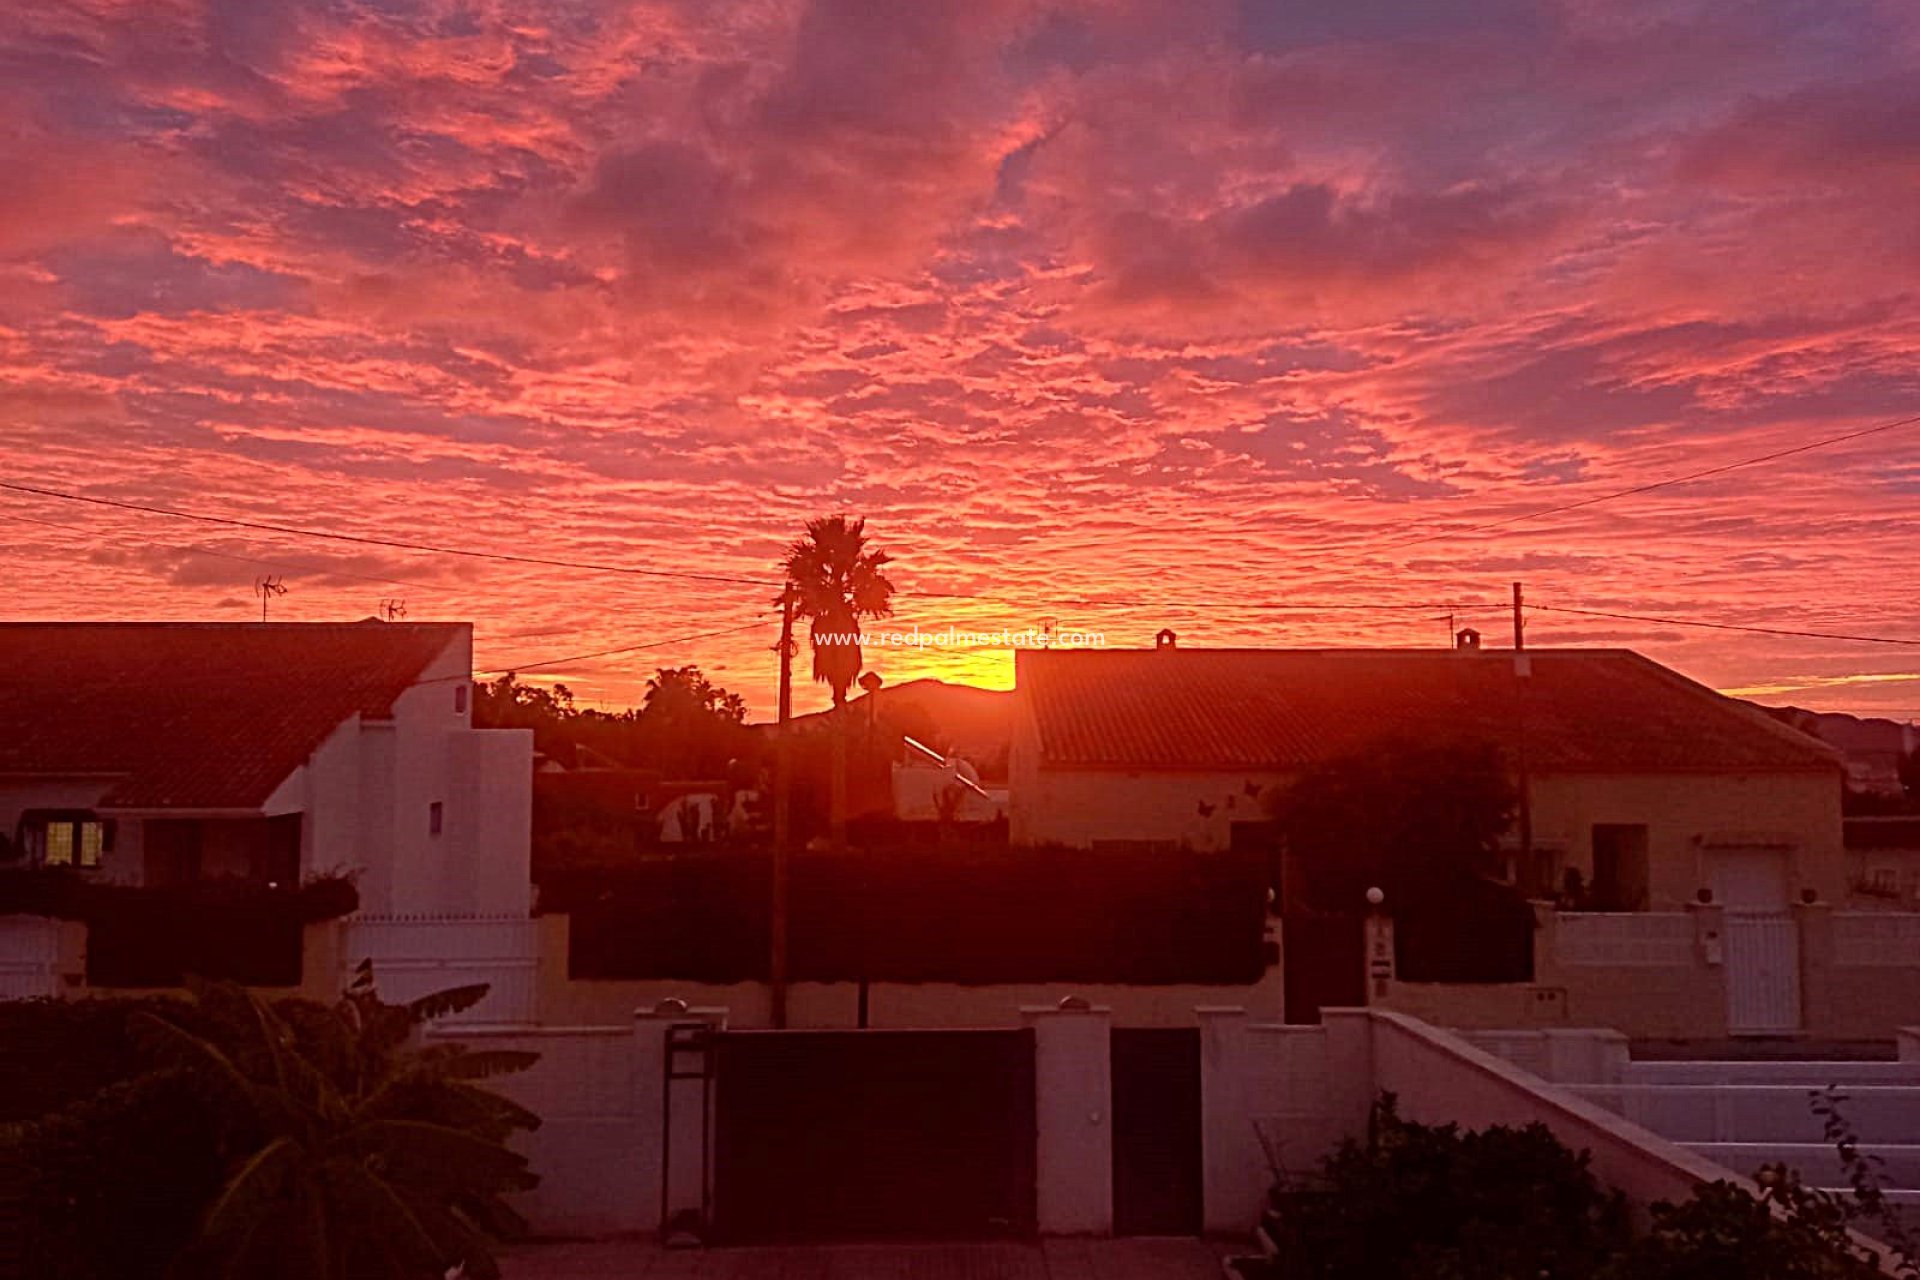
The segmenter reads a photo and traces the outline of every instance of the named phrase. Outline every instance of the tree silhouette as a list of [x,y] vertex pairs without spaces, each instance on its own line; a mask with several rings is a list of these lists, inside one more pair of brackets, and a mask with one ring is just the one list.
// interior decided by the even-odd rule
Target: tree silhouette
[[889,616],[894,587],[882,569],[891,559],[885,552],[867,549],[864,520],[837,515],[808,520],[803,537],[792,544],[783,561],[786,577],[795,592],[796,616],[809,619],[813,679],[831,686],[833,706],[844,706],[847,692],[862,669],[863,655],[857,639],[863,620]]

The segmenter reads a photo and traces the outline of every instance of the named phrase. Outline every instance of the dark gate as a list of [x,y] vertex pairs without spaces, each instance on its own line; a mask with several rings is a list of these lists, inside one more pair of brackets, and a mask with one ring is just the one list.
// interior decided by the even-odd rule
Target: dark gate
[[1036,1229],[1035,1061],[1032,1029],[980,1031],[750,1031],[722,1033],[715,1038],[714,1236],[727,1242],[900,1237],[959,1238],[1032,1234]]
[[1283,985],[1286,1023],[1319,1023],[1322,1007],[1358,1007],[1367,1004],[1366,996],[1363,921],[1358,915],[1288,912],[1282,920]]
[[1197,1027],[1162,1029],[1114,1029],[1110,1036],[1113,1132],[1113,1206],[1117,1235],[1199,1235],[1203,1225],[1200,1040]]

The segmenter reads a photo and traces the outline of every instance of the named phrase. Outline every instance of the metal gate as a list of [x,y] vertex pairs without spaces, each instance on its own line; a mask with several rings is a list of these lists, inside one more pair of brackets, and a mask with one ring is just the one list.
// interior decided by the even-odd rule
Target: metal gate
[[714,1036],[713,1235],[724,1242],[901,1237],[961,1238],[1033,1234],[1036,1228],[1035,1044],[1032,1029],[930,1031],[731,1031]]
[[1791,1034],[1801,1029],[1798,930],[1791,913],[1783,911],[1748,911],[1729,909],[1725,916],[1725,973],[1729,1033],[1736,1035]]
[[1190,1028],[1114,1029],[1111,1033],[1112,1188],[1116,1235],[1199,1235],[1204,1217],[1200,1038],[1198,1028]]

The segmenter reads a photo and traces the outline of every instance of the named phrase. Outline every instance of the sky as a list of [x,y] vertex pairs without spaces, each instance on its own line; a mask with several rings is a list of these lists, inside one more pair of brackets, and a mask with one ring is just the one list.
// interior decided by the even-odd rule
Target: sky
[[[1465,624],[1507,644],[1509,583],[1539,605],[1673,620],[1531,612],[1532,645],[1629,645],[1715,687],[1784,703],[1920,717],[1920,648],[1681,626],[1699,622],[1920,640],[1920,427],[1894,429],[1686,484],[1553,514],[1550,508],[1920,415],[1920,6],[1897,0],[421,0],[13,0],[0,21],[0,482],[217,517],[644,572],[491,561],[211,524],[0,489],[0,617],[257,619],[256,577],[278,575],[275,620],[358,619],[402,599],[408,619],[472,618],[481,668],[541,666],[592,705],[627,706],[655,666],[697,662],[766,717],[773,705],[776,559],[810,515],[863,514],[900,590],[893,626],[989,633],[1055,625],[1133,646],[1172,626],[1188,645],[1439,645]],[[928,675],[1007,687],[1010,650],[968,643],[869,646],[869,664],[891,683]]]

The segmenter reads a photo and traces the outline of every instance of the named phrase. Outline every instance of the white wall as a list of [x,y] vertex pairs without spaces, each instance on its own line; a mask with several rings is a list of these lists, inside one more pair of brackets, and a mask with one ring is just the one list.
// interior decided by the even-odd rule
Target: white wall
[[[305,812],[303,874],[357,870],[362,912],[372,916],[525,916],[531,908],[530,857],[532,734],[525,730],[476,730],[471,727],[471,699],[456,696],[470,679],[471,630],[465,629],[395,701],[391,720],[346,720],[276,792],[264,808],[267,813]],[[433,803],[442,805],[441,830],[433,833],[430,814]]]
[[[1247,784],[1270,788],[1288,775],[1255,771],[1225,773],[1042,769],[1034,766],[1030,753],[1015,753],[1011,770],[1009,811],[1010,839],[1019,844],[1055,843],[1084,848],[1096,841],[1165,841],[1197,849],[1228,848],[1233,821],[1265,821],[1271,817],[1259,798],[1247,795]],[[1203,804],[1213,811],[1202,815]]]

